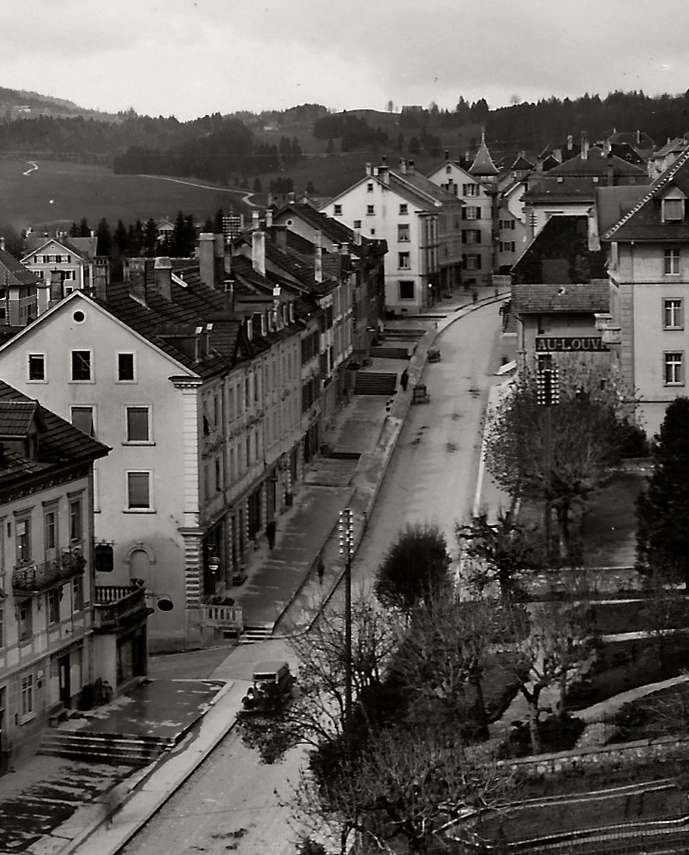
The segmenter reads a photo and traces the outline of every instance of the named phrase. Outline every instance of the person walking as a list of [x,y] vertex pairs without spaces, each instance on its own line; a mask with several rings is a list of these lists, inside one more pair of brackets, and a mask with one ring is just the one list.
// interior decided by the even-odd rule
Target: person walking
[[270,520],[266,527],[266,534],[268,542],[269,548],[271,550],[275,547],[276,533],[276,524],[274,520]]
[[400,384],[403,391],[406,391],[408,385],[409,379],[409,375],[408,370],[409,369],[405,368],[402,373],[400,379]]
[[317,571],[318,575],[319,583],[322,587],[323,581],[325,568],[322,556],[319,556],[317,567]]

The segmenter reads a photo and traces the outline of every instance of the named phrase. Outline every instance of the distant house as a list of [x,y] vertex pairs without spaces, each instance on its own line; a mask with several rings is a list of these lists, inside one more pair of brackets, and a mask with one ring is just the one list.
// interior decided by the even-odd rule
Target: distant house
[[687,291],[689,282],[689,147],[687,146],[638,201],[610,228],[600,235],[609,255],[610,310],[599,319],[603,334],[609,341],[614,361],[627,385],[640,399],[640,412],[649,435],[655,434],[663,420],[666,407],[675,397],[687,395],[687,354],[689,350],[689,329],[686,322]]
[[24,326],[36,317],[38,312],[38,290],[43,280],[19,261],[11,254],[5,250],[4,239],[0,239],[0,326]]
[[109,282],[109,259],[97,255],[97,238],[93,234],[89,237],[69,237],[65,235],[37,238],[32,235],[27,241],[27,249],[21,261],[25,266],[39,277],[38,300],[38,314],[41,314],[73,291],[78,290],[93,293],[102,284]]
[[398,169],[392,169],[384,162],[375,167],[368,163],[365,177],[336,196],[321,209],[323,213],[346,224],[354,232],[359,232],[368,238],[386,241],[388,250],[385,260],[385,300],[387,309],[399,314],[417,313],[433,305],[443,294],[452,292],[461,282],[462,252],[461,238],[462,220],[462,201],[417,172],[413,161],[402,160]]

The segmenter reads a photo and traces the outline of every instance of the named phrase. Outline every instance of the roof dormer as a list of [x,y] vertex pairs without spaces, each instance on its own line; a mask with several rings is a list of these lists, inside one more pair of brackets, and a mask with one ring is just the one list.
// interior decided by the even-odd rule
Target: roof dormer
[[686,204],[686,195],[677,187],[673,187],[661,198],[661,218],[663,223],[678,222],[683,222],[685,218]]

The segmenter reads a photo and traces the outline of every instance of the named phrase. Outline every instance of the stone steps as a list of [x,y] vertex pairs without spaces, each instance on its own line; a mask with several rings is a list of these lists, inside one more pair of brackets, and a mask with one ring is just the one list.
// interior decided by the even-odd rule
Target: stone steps
[[44,731],[38,753],[44,755],[55,756],[67,759],[102,762],[111,764],[139,766],[145,765],[155,759],[175,744],[175,739],[142,735],[127,735],[57,728]]
[[354,392],[355,395],[373,395],[390,396],[395,394],[397,383],[397,374],[389,372],[358,372]]

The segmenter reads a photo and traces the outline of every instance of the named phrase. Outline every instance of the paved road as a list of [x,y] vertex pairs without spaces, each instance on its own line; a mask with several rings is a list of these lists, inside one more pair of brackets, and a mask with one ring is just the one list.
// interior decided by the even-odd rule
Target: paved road
[[[488,306],[451,326],[439,339],[443,360],[427,367],[424,379],[431,393],[431,403],[412,407],[392,459],[374,511],[353,566],[355,584],[369,583],[385,551],[406,522],[436,522],[447,534],[449,547],[454,547],[454,521],[466,519],[473,505],[480,450],[480,428],[489,387],[499,379],[494,376],[502,358],[497,307]],[[173,852],[235,853],[239,855],[293,855],[296,835],[289,827],[290,811],[284,807],[304,757],[303,752],[293,751],[282,764],[261,767],[255,754],[244,747],[237,732],[231,732],[202,766],[123,851],[123,855],[168,855]],[[261,659],[292,658],[287,642],[276,640],[258,645],[241,646],[213,672],[213,677],[248,681],[253,663]]]

